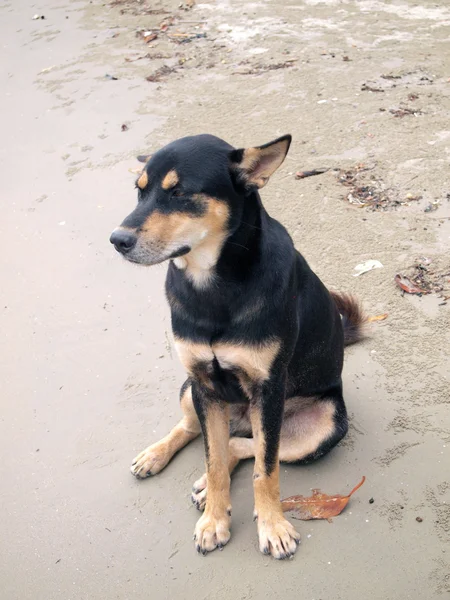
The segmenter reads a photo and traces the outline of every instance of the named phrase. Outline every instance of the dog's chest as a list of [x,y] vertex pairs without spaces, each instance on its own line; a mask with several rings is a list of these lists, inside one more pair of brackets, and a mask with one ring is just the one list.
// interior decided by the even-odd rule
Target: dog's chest
[[218,342],[210,345],[205,343],[195,343],[187,340],[175,339],[176,348],[183,366],[192,377],[212,378],[214,373],[216,363],[221,370],[234,372],[241,380],[241,376],[255,383],[261,383],[269,378],[271,367],[279,351],[280,345],[279,340],[272,340],[264,344],[251,345],[229,342]]

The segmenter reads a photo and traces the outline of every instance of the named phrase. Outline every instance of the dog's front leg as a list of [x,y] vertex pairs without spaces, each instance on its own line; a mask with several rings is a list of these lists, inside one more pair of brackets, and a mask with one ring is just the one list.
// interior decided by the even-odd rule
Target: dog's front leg
[[194,381],[192,385],[192,393],[194,405],[198,415],[204,436],[208,492],[205,510],[196,525],[194,536],[197,551],[204,554],[217,548],[221,549],[230,539],[231,506],[230,501],[230,477],[228,465],[229,439],[229,410],[227,404],[219,398],[202,382]]
[[257,521],[260,551],[266,554],[270,554],[278,559],[289,558],[294,554],[301,538],[290,522],[285,519],[281,506],[279,484],[279,444],[284,405],[284,384],[282,379],[277,380],[269,380],[262,385],[260,392],[252,404],[250,413],[251,417],[253,435],[255,442],[255,460],[254,475],[255,517]]

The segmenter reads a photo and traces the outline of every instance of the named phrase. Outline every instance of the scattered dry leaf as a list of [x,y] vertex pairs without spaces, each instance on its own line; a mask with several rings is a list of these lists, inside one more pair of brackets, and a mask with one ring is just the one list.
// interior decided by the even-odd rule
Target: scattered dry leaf
[[384,183],[380,176],[369,172],[376,168],[376,163],[369,167],[364,164],[359,164],[349,169],[337,171],[337,179],[343,185],[349,188],[349,192],[345,196],[348,202],[354,206],[360,208],[366,207],[370,210],[374,211],[379,210],[386,210],[406,205],[413,201],[419,200],[421,196],[410,194],[405,198],[400,196],[393,188],[388,188]]
[[144,35],[143,39],[145,43],[149,43],[152,41],[156,40],[158,36],[156,33],[151,33],[147,35]]
[[319,489],[313,489],[311,497],[305,497],[301,495],[288,497],[282,501],[282,510],[285,512],[289,511],[295,513],[291,516],[301,520],[324,519],[330,520],[333,517],[339,515],[347,505],[350,498],[363,484],[365,480],[365,475],[360,482],[347,496],[335,495],[331,496],[321,492]]
[[325,173],[330,169],[328,168],[318,168],[308,171],[299,171],[295,173],[295,179],[301,179],[321,174]]
[[163,78],[172,73],[176,72],[176,69],[172,67],[166,66],[168,65],[164,65],[158,69],[153,73],[150,75],[146,77],[146,80],[150,82],[160,82]]
[[388,318],[388,313],[384,313],[379,315],[373,316],[367,318],[367,322],[370,322],[383,321]]
[[395,116],[393,117],[397,117],[402,118],[409,115],[417,116],[418,115],[423,114],[421,110],[419,109],[414,109],[407,107],[402,106],[404,107],[400,107],[397,109],[390,109],[389,112]]
[[[283,62],[279,63],[267,64],[257,64],[253,66],[249,69],[244,71],[236,71],[232,73],[235,75],[258,75],[269,71],[282,69],[289,68],[295,66],[294,64],[298,59],[294,58],[292,59],[288,59]],[[244,60],[240,65],[244,64]]]
[[380,92],[384,92],[385,90],[383,89],[374,87],[364,83],[361,87],[361,91]]
[[188,11],[192,9],[193,8],[195,4],[195,0],[184,0],[184,2],[182,2],[179,4],[179,8],[182,10]]
[[148,44],[149,43],[157,39],[159,35],[155,32],[150,30],[148,31],[144,30],[140,30],[136,32],[136,37],[142,38],[144,42]]
[[395,283],[404,291],[410,294],[427,294],[429,291],[420,288],[416,285],[407,277],[401,274],[397,274],[394,279]]
[[170,16],[171,17],[168,17],[161,22],[159,26],[160,30],[163,32],[167,31],[169,27],[173,25],[174,21],[174,17]]
[[121,7],[120,11],[120,15],[129,14],[136,16],[153,15],[169,14],[169,11],[161,8],[156,8],[149,6],[147,2],[140,0],[112,0],[110,3],[111,6],[116,7]]
[[430,294],[435,293],[444,300],[448,299],[448,294],[450,290],[450,264],[447,253],[441,256],[436,256],[432,259],[428,257],[422,256],[415,259],[413,264],[403,273],[396,276],[395,283],[403,290],[408,293],[415,294]]

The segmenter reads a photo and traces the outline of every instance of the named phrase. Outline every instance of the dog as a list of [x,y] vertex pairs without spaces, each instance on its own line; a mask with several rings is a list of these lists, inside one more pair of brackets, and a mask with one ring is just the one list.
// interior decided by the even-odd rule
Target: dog
[[185,137],[167,145],[150,157],[137,181],[138,205],[113,232],[109,240],[128,262],[149,266],[169,261],[165,289],[170,308],[175,346],[188,375],[180,393],[183,418],[165,438],[143,450],[133,461],[131,471],[138,479],[158,474],[181,448],[203,433],[207,472],[193,486],[192,502],[203,512],[195,527],[194,538],[197,551],[203,554],[224,547],[230,539],[231,508],[230,497],[230,474],[241,460],[254,457],[254,516],[257,523],[260,551],[281,560],[294,555],[301,537],[282,513],[279,485],[279,461],[305,464],[324,456],[347,434],[348,425],[341,380],[344,346],[361,339],[364,317],[356,300],[348,295],[329,292],[296,249],[286,229],[263,209],[259,191],[284,161],[292,140],[288,134],[262,146],[237,149],[211,134]]

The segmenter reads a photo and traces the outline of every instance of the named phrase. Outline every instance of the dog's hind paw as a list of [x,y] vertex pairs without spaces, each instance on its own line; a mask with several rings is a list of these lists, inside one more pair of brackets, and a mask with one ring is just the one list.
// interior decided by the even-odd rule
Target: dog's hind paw
[[195,494],[197,494],[205,489],[207,485],[207,474],[205,473],[202,477],[197,480],[193,485],[192,490]]
[[196,507],[200,511],[204,511],[206,503],[207,489],[207,475],[206,473],[193,484],[191,498],[192,502]]
[[206,506],[207,488],[205,488],[205,489],[197,493],[193,492],[191,496],[192,503],[194,504],[199,511],[203,512]]

